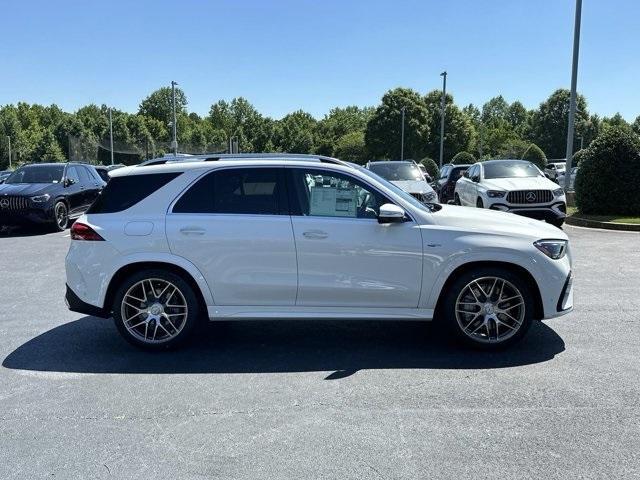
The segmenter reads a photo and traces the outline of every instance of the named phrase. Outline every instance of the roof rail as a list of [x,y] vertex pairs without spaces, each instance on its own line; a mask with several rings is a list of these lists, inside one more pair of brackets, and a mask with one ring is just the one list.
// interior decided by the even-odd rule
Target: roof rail
[[206,162],[211,161],[244,160],[274,160],[307,161],[327,163],[342,165],[348,165],[348,163],[338,159],[322,155],[304,154],[278,153],[255,153],[229,154],[212,153],[208,154],[201,154],[185,156],[178,156],[168,155],[164,157],[149,160],[138,165],[138,167],[142,167],[172,163]]

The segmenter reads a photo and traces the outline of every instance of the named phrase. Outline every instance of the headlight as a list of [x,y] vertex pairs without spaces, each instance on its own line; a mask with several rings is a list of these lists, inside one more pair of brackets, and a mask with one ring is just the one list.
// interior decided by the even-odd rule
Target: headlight
[[555,197],[559,197],[565,194],[563,188],[559,188],[554,190],[553,189],[553,194]]
[[31,201],[35,203],[42,203],[46,202],[50,199],[50,195],[48,194],[45,194],[41,195],[30,197]]
[[506,192],[504,191],[492,190],[488,190],[487,193],[488,197],[493,198],[501,198],[505,196]]
[[534,241],[534,246],[550,258],[556,260],[561,258],[565,255],[567,247],[567,240],[540,240],[535,242]]

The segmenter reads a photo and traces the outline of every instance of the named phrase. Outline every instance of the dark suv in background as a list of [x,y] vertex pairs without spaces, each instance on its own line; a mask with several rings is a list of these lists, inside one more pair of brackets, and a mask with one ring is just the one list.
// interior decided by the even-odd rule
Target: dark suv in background
[[50,225],[61,231],[67,228],[69,222],[83,214],[93,202],[106,184],[92,166],[78,163],[42,163],[22,166],[14,171],[0,186],[0,226],[13,225],[38,224]]
[[455,164],[444,164],[441,169],[439,176],[433,184],[435,190],[441,203],[446,203],[449,201],[454,199],[454,194],[455,186],[457,181],[471,165],[467,164],[453,165]]

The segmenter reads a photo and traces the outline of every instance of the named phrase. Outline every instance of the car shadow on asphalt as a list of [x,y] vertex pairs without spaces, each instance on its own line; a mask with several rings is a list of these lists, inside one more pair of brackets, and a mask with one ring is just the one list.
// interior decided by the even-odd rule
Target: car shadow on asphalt
[[39,236],[49,234],[55,232],[51,227],[47,228],[47,226],[26,226],[22,227],[6,226],[0,226],[0,238],[15,238],[24,237]]
[[450,342],[436,326],[422,322],[358,321],[335,320],[329,321],[258,321],[216,322],[206,326],[193,342],[177,351],[145,352],[132,347],[119,336],[112,321],[88,316],[52,329],[26,342],[6,357],[2,364],[5,368],[49,372],[150,374],[314,372],[333,372],[325,378],[333,380],[347,377],[360,370],[379,369],[491,369],[533,364],[547,361],[565,350],[564,341],[553,329],[541,322],[535,322],[523,341],[509,350],[492,353],[466,349]]

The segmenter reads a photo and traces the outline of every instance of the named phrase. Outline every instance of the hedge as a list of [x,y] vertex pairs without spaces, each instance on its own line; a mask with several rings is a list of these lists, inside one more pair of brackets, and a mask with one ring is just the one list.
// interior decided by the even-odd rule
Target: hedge
[[454,164],[471,164],[476,163],[476,159],[471,153],[464,151],[460,151],[462,152],[459,152],[452,158],[451,163]]

